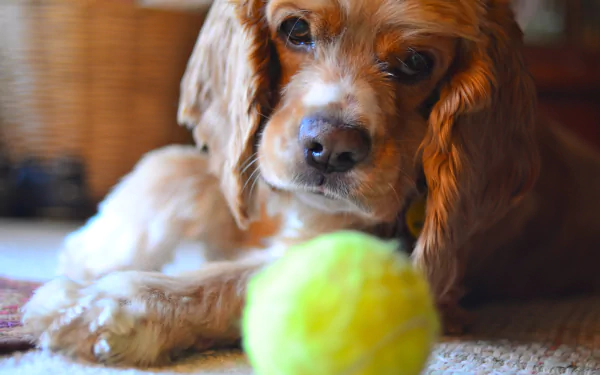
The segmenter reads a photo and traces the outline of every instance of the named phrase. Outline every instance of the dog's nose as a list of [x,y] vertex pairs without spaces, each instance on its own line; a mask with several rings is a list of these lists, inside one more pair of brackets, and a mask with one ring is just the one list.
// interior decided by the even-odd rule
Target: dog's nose
[[343,172],[347,172],[366,159],[369,154],[371,147],[370,137],[365,130],[355,126],[351,126],[323,117],[310,117],[302,120],[299,132],[299,139],[304,152],[306,163],[323,173]]

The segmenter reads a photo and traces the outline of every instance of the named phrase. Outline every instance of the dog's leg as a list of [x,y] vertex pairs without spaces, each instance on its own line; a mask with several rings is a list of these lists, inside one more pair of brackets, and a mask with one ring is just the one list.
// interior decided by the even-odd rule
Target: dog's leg
[[64,278],[52,281],[41,287],[24,308],[24,328],[36,338],[39,347],[93,361],[123,365],[155,365],[167,362],[176,354],[187,349],[198,349],[235,343],[240,339],[239,319],[241,315],[248,279],[269,261],[265,256],[233,262],[209,263],[205,268],[190,274],[174,277],[152,272],[130,271],[114,272],[89,284],[82,284]]
[[[435,256],[444,259],[443,265],[444,269],[439,272],[440,263],[438,258],[432,259],[432,255],[426,252],[422,242],[417,244],[412,255],[413,264],[419,269],[423,270],[428,280],[438,309],[441,315],[442,324],[445,334],[459,335],[464,333],[468,329],[474,318],[473,314],[461,307],[459,301],[465,294],[463,283],[464,271],[464,266],[465,262],[458,255],[460,251],[446,253],[441,255],[436,254]],[[439,274],[447,275],[443,279],[439,277]]]
[[59,257],[59,274],[78,280],[94,279],[116,270],[134,270],[157,271],[172,259],[176,247],[183,238],[202,240],[209,247],[218,247],[224,254],[236,247],[236,240],[239,236],[239,232],[222,195],[217,178],[208,172],[208,159],[199,150],[191,146],[169,146],[146,154],[130,174],[120,182],[99,206],[99,212],[84,226],[67,237]]

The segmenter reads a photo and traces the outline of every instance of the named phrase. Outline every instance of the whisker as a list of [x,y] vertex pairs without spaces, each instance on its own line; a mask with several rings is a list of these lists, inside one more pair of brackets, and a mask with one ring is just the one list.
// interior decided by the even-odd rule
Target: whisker
[[368,201],[368,197],[362,193],[359,192],[358,196],[355,196],[351,198],[354,203],[355,204],[362,210],[367,212],[371,212],[371,208],[366,202]]
[[[298,18],[293,26],[290,31],[290,32],[287,36],[286,41],[286,48],[288,45],[288,43],[291,36],[291,31],[294,29],[297,24],[297,23],[302,19]],[[300,11],[301,14],[305,14],[309,12],[306,11]]]
[[[413,177],[406,172],[406,170],[400,167],[392,166],[388,167],[399,172],[406,178],[410,180],[414,179],[414,177]],[[378,170],[377,173],[380,173]],[[388,168],[383,168],[386,169]]]
[[271,120],[271,116],[264,115],[263,113],[260,113],[258,114],[266,120],[269,121]]
[[248,179],[245,183],[242,189],[242,193],[243,193],[250,182],[255,176],[258,177],[257,173],[261,172],[259,171],[261,170],[257,168],[256,170],[252,172]]
[[[369,190],[372,194],[372,196],[378,196],[385,192],[385,190],[381,188],[375,189],[372,184],[366,183],[368,182],[363,182],[361,185],[361,187],[363,187]],[[363,196],[367,198],[369,198],[370,197],[363,193]]]
[[[257,162],[259,161],[259,157],[257,155],[253,160],[244,167],[240,173],[243,174],[253,165]],[[255,156],[258,153],[254,153]]]
[[[286,41],[286,47],[288,47],[288,43],[290,39],[291,35],[291,31],[290,32],[287,36]],[[300,20],[300,18],[298,18],[294,24],[291,29],[292,30],[293,30]]]
[[410,181],[414,181],[415,179],[415,177],[410,175],[405,171],[401,169],[399,169],[399,171],[404,177]]
[[252,184],[250,189],[249,196],[252,196],[254,188],[255,188],[260,180],[260,174],[257,174],[255,178],[254,177],[254,182]]
[[398,194],[394,186],[390,183],[388,184],[391,189],[396,197],[398,204],[401,205],[402,203]]
[[243,168],[248,164],[246,163],[252,162],[252,160],[258,153],[259,152],[255,152],[251,154],[242,164],[242,168]]
[[363,186],[370,190],[372,193],[377,194],[377,192],[373,187],[371,184],[367,183],[363,183]]

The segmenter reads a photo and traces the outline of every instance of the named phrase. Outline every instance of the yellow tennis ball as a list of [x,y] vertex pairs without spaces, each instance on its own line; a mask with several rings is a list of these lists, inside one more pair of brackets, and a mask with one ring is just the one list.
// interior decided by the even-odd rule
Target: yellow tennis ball
[[257,375],[416,375],[422,371],[439,331],[439,322],[427,283],[420,273],[413,269],[407,256],[398,251],[396,242],[387,242],[359,232],[343,231],[321,236],[291,249],[287,255],[255,276],[250,282],[242,322],[243,346]]

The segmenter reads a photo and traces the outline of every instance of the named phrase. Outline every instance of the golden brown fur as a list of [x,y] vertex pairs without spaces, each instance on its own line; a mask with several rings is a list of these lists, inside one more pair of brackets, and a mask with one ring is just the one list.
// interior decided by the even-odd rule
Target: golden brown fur
[[[156,363],[181,350],[210,343],[225,344],[239,337],[237,323],[243,302],[245,281],[256,271],[284,253],[288,246],[329,231],[348,228],[394,236],[399,214],[416,189],[419,176],[424,173],[428,192],[425,226],[412,255],[416,266],[425,270],[449,331],[461,329],[467,321],[457,302],[467,293],[485,297],[528,297],[596,290],[600,284],[594,266],[598,263],[600,234],[596,188],[600,182],[600,157],[558,126],[537,114],[535,88],[522,59],[522,35],[505,0],[444,1],[440,0],[268,0],[219,0],[211,10],[183,80],[179,120],[192,128],[199,146],[207,148],[209,154],[190,156],[202,172],[185,177],[204,187],[182,197],[168,195],[181,179],[162,178],[166,151],[157,151],[145,161],[157,167],[154,177],[135,171],[117,188],[121,191],[149,191],[142,198],[151,202],[173,201],[173,206],[152,205],[153,227],[170,228],[164,236],[185,236],[175,229],[190,223],[176,213],[211,194],[212,208],[198,213],[194,238],[207,244],[214,258],[238,259],[209,265],[191,275],[171,277],[153,273],[157,265],[148,266],[141,259],[159,251],[172,252],[175,246],[151,247],[143,228],[103,232],[104,211],[79,232],[78,248],[67,247],[64,254],[87,253],[95,233],[106,233],[106,238],[122,238],[125,233],[139,240],[124,244],[116,239],[109,252],[138,255],[128,263],[97,263],[63,266],[61,272],[73,278],[88,278],[80,283],[58,279],[41,288],[26,309],[25,324],[40,340],[40,346],[108,362],[145,364]],[[369,158],[343,174],[328,177],[322,185],[311,184],[315,172],[306,165],[298,140],[299,124],[311,116],[322,113],[362,127],[371,141]],[[427,78],[408,84],[391,78],[389,68],[414,50],[429,54],[436,63]],[[317,43],[309,50],[292,47],[278,26],[292,16],[307,19]],[[128,199],[122,195],[108,199],[106,205]],[[177,170],[182,165],[173,161],[170,168]],[[227,245],[223,245],[224,230],[228,230]],[[119,268],[133,271],[109,273]],[[122,211],[124,218],[136,215]]]

